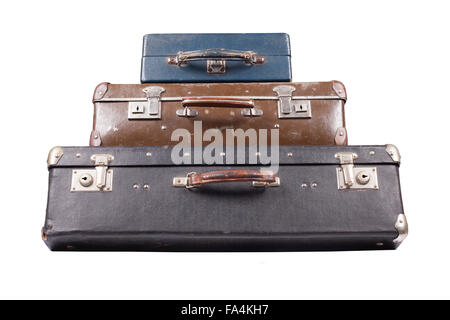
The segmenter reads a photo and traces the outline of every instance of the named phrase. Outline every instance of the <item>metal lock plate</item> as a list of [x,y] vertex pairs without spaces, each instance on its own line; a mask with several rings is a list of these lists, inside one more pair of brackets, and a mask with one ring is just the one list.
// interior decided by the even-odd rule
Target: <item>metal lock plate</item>
[[280,119],[287,118],[311,118],[311,102],[308,100],[294,100],[292,94],[296,89],[292,86],[277,86],[272,90],[277,93],[279,97],[278,102],[278,116]]
[[161,95],[165,90],[164,88],[155,86],[143,88],[143,92],[147,95],[147,101],[133,101],[129,102],[128,113],[128,120],[149,119],[161,119]]
[[341,152],[336,154],[335,153],[335,157],[340,163],[340,167],[336,168],[337,176],[337,181],[338,189],[375,189],[375,190],[379,189],[378,183],[377,172],[377,168],[375,167],[354,166],[354,162],[358,157],[357,153],[347,152]]
[[[97,187],[97,183],[96,179],[97,175],[97,169],[77,169],[72,171],[71,192],[112,192],[113,170],[111,169],[106,170],[106,181],[105,185],[102,189]],[[90,183],[89,179],[92,179],[92,182]]]
[[354,167],[351,169],[353,172],[353,176],[355,177],[351,185],[345,183],[344,172],[343,168],[337,168],[337,177],[338,189],[367,189],[378,190],[379,188],[378,184],[377,171],[377,167]]
[[226,61],[224,60],[207,60],[207,73],[212,74],[222,74],[226,73]]

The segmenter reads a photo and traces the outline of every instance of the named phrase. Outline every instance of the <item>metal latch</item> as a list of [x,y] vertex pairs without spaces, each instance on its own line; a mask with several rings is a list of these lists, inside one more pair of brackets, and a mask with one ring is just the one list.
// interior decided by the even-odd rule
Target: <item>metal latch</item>
[[226,61],[224,60],[207,60],[207,73],[212,74],[224,74],[226,71]]
[[155,86],[143,88],[143,91],[146,95],[148,101],[135,101],[129,102],[128,119],[161,119],[161,94],[166,91],[163,87]]
[[378,183],[377,172],[377,167],[355,167],[354,162],[358,157],[357,153],[347,152],[342,152],[335,154],[335,158],[339,160],[341,166],[337,168],[337,177],[338,189],[379,189]]
[[292,86],[277,86],[272,90],[277,93],[279,97],[278,104],[278,118],[311,118],[311,104],[309,100],[293,100],[292,95],[296,88]]
[[72,171],[71,192],[98,192],[105,191],[109,192],[112,191],[112,186],[113,170],[108,168],[109,163],[114,160],[114,156],[107,154],[95,154],[91,156],[91,158],[95,165],[95,169],[76,169]]

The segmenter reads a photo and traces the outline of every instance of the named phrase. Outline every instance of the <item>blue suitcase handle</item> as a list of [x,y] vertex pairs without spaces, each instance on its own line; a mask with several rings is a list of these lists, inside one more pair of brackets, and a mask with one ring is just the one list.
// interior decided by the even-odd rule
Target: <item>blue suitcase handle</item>
[[236,61],[242,61],[246,64],[253,65],[263,64],[265,61],[265,56],[257,56],[255,52],[251,51],[241,51],[222,49],[207,49],[205,50],[200,50],[185,52],[178,52],[177,56],[171,56],[167,58],[167,63],[171,65],[175,65],[180,66],[184,65],[189,64],[190,61],[209,60]]

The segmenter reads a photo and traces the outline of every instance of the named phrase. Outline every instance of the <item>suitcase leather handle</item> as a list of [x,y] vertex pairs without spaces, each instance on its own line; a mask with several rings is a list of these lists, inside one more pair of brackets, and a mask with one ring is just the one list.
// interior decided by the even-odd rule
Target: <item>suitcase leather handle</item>
[[260,109],[256,109],[253,100],[245,98],[203,97],[191,97],[187,98],[183,98],[181,103],[184,108],[176,111],[176,115],[183,117],[194,117],[198,115],[198,112],[189,108],[191,107],[214,107],[237,108],[244,108],[241,113],[245,116],[260,116],[264,113]]
[[222,49],[207,49],[205,50],[199,50],[184,52],[180,51],[176,56],[169,56],[167,59],[167,63],[171,65],[175,65],[179,66],[189,64],[190,61],[207,60],[230,60],[232,61],[239,60],[251,65],[262,64],[266,61],[264,56],[258,56],[252,51],[241,51]]
[[253,100],[249,99],[226,98],[206,97],[191,97],[187,98],[183,98],[182,103],[183,107],[215,107],[236,108],[254,108],[254,104]]
[[234,170],[229,170],[215,171],[204,173],[200,173],[192,172],[187,174],[186,177],[175,177],[173,180],[173,186],[178,187],[192,188],[199,187],[206,184],[229,182],[233,182],[252,181],[254,187],[274,187],[280,185],[280,180],[272,171],[264,170],[242,169],[236,169]]

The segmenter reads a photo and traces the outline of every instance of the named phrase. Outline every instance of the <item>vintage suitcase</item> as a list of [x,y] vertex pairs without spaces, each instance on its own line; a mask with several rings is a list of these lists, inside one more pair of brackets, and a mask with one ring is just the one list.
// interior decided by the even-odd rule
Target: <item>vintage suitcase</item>
[[94,107],[94,123],[89,146],[139,146],[152,145],[157,146],[178,144],[171,136],[175,129],[186,129],[185,135],[189,136],[194,133],[194,123],[201,121],[202,131],[213,128],[220,130],[225,136],[227,129],[263,129],[268,130],[268,143],[272,142],[271,129],[279,129],[279,145],[347,145],[347,133],[345,129],[344,108],[346,93],[344,85],[338,81],[328,82],[296,83],[231,83],[209,84],[113,84],[103,83],[97,86],[93,97]]
[[[171,148],[157,147],[55,147],[49,154],[49,187],[47,213],[42,235],[45,242],[51,250],[118,250],[167,251],[279,251],[395,249],[407,235],[408,229],[402,203],[399,179],[399,152],[393,145],[379,146],[285,146],[279,148],[279,169],[260,166],[256,161],[250,166],[251,153],[247,152],[247,164],[199,165],[182,164],[174,165],[171,158]],[[241,150],[234,150],[236,156]]]
[[184,83],[189,82],[238,82],[291,81],[291,64],[289,35],[282,33],[263,33],[259,34],[149,34],[144,36],[141,70],[141,83],[168,82]]

